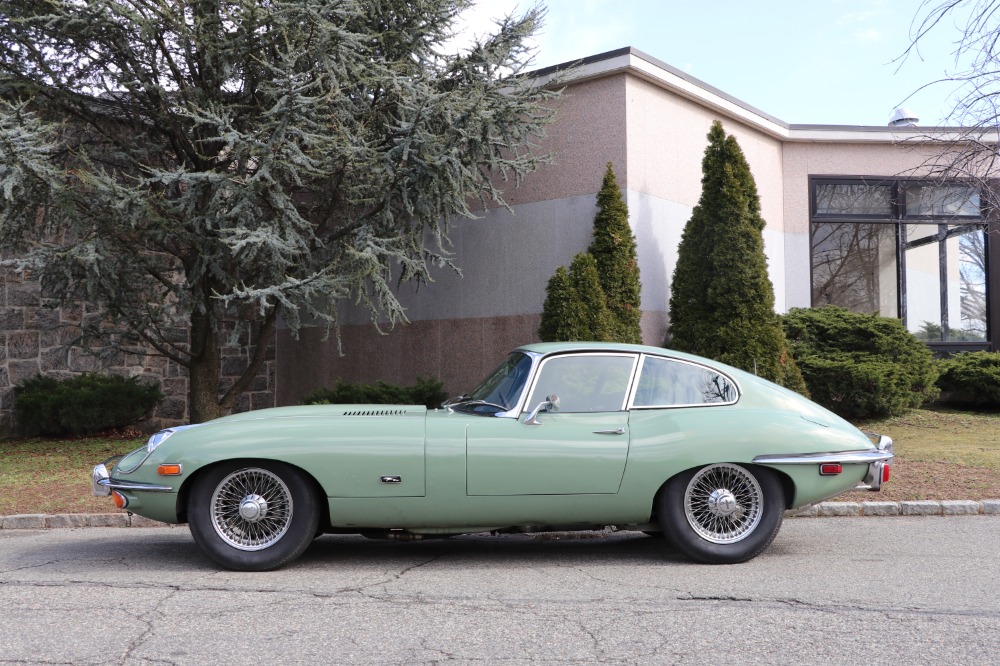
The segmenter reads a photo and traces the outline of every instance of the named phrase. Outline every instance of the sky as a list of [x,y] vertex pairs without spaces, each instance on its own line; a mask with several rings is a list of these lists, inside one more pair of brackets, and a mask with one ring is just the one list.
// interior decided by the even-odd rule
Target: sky
[[[958,34],[955,17],[947,19],[920,42],[919,52],[900,61],[910,42],[916,16],[923,17],[920,0],[542,0],[547,12],[545,24],[534,40],[537,50],[532,70],[628,46],[634,47],[788,124],[886,125],[898,105],[913,110],[921,125],[956,124],[944,122],[954,104],[954,83],[932,84],[958,70],[953,52]],[[482,0],[463,16],[465,35],[491,32],[493,18],[527,10],[533,3],[513,0]]]

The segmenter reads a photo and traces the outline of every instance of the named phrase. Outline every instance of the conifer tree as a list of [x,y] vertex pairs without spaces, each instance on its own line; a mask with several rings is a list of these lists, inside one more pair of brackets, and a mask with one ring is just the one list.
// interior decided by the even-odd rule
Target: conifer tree
[[669,347],[722,361],[806,394],[802,376],[789,353],[787,342],[774,309],[773,287],[768,276],[762,233],[765,223],[761,213],[760,200],[750,168],[735,138],[726,134],[720,122],[715,121],[708,135],[709,142],[703,161],[702,194],[682,235],[671,290]]
[[565,266],[559,266],[548,282],[546,289],[546,297],[543,307],[541,321],[538,331],[539,338],[543,341],[563,341],[580,339],[580,323],[583,319],[582,304],[576,297],[570,282],[568,271]]
[[640,285],[636,243],[628,219],[628,209],[618,185],[612,166],[609,161],[597,199],[598,211],[594,219],[593,239],[587,251],[595,258],[601,287],[614,322],[614,340],[619,342],[642,343],[640,323]]
[[[39,278],[45,298],[55,306],[89,304],[80,333],[84,342],[167,357],[188,370],[190,419],[201,422],[229,411],[258,375],[279,320],[293,332],[309,321],[336,330],[339,304],[347,299],[368,307],[374,319],[395,323],[407,320],[392,287],[402,281],[426,281],[431,265],[450,265],[446,237],[453,216],[473,216],[469,203],[504,204],[498,183],[519,181],[547,158],[534,150],[554,112],[545,102],[556,94],[522,73],[531,65],[530,39],[545,12],[540,6],[500,20],[494,33],[480,36],[460,54],[447,46],[470,0],[383,0],[379,2],[231,0],[152,2],[142,0],[4,0],[0,18],[0,264]],[[240,378],[229,388],[222,383],[222,349],[240,338],[253,340]],[[227,322],[238,327],[228,342],[218,334]]]
[[547,295],[538,334],[542,341],[612,341],[614,333],[614,322],[601,287],[594,258],[587,252],[575,255],[568,271],[561,265],[547,284]]
[[576,255],[570,265],[569,276],[570,285],[575,293],[575,299],[581,304],[582,318],[581,324],[588,337],[577,338],[598,341],[614,341],[616,329],[614,317],[607,305],[607,300],[602,288],[596,262],[591,254],[584,252]]

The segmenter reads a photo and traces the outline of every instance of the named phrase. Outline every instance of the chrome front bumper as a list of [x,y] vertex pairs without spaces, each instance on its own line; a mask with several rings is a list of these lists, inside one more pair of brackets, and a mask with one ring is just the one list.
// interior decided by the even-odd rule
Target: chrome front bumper
[[113,468],[115,463],[122,456],[115,456],[95,466],[92,471],[92,491],[95,496],[106,496],[111,494],[112,490],[126,490],[160,492],[169,492],[173,490],[171,486],[115,480],[110,477],[109,468]]

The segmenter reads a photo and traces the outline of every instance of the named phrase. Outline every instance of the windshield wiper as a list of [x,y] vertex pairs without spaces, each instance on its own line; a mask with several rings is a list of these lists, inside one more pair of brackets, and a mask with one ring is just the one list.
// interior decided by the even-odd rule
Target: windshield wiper
[[494,407],[502,411],[508,411],[511,407],[507,405],[503,405],[480,399],[473,399],[469,396],[461,396],[453,401],[448,401],[447,405],[449,410],[453,410],[455,406],[460,405],[472,407],[477,406],[487,406]]
[[443,402],[441,406],[446,408],[463,401],[469,398],[470,396],[466,394],[463,394],[455,397],[450,398]]

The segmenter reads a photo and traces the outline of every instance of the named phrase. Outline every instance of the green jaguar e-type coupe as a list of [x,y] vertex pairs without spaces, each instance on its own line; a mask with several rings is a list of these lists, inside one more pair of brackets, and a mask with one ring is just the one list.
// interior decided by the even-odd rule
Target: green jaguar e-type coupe
[[861,486],[877,491],[888,478],[893,444],[887,436],[867,436],[835,415],[799,395],[734,368],[667,349],[602,343],[541,343],[518,348],[475,389],[431,411],[422,406],[334,405],[277,408],[233,415],[202,424],[171,428],[152,435],[145,447],[94,467],[94,494],[113,495],[116,506],[165,523],[188,522],[195,541],[208,556],[224,567],[240,570],[274,569],[295,560],[320,533],[349,533],[407,539],[490,531],[594,530],[608,526],[659,534],[692,559],[713,564],[748,561],[766,549],[778,532],[785,510],[799,508]]

